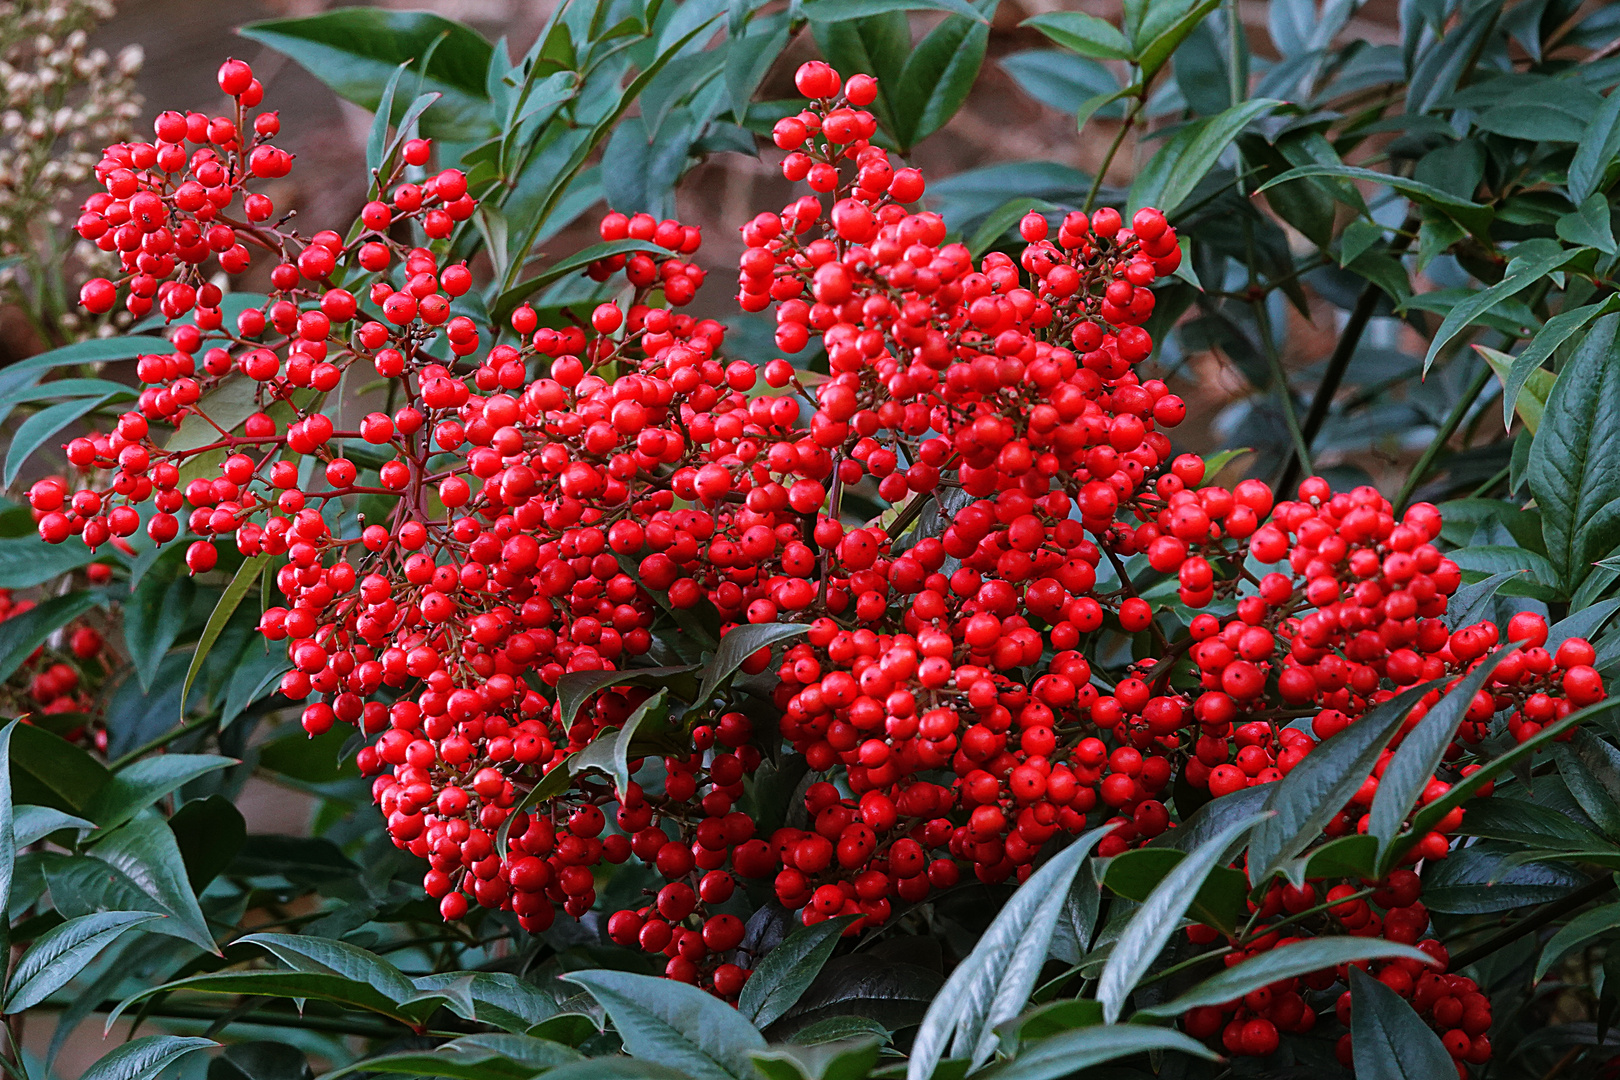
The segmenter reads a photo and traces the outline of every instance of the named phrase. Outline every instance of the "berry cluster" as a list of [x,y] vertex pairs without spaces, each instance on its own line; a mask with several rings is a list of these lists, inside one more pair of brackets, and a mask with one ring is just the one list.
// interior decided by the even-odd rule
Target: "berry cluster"
[[[644,905],[610,914],[610,938],[666,957],[666,973],[734,998],[749,974],[736,961],[744,924],[724,907],[752,881],[807,923],[849,915],[853,935],[971,874],[984,883],[1023,879],[1050,840],[1107,819],[1100,855],[1123,853],[1174,826],[1163,796],[1177,777],[1215,797],[1282,778],[1318,745],[1408,685],[1434,680],[1406,730],[1473,668],[1508,645],[1489,622],[1451,632],[1440,619],[1462,576],[1437,545],[1441,515],[1426,503],[1399,514],[1371,487],[1337,494],[1315,477],[1284,501],[1255,479],[1222,488],[1166,435],[1187,413],[1180,398],[1136,368],[1151,353],[1152,282],[1180,265],[1177,235],[1157,210],[1025,217],[1021,253],[974,259],[918,201],[924,178],[873,145],[875,81],[810,62],[796,76],[809,106],[775,125],[784,174],[815,192],[743,225],[738,304],[775,314],[780,352],[825,349],[827,373],[722,359],[723,326],[678,313],[702,283],[696,228],[643,215],[603,217],[601,238],[645,245],[588,267],[596,282],[624,274],[628,295],[571,324],[520,306],[498,331],[457,310],[473,274],[442,254],[476,203],[454,169],[421,180],[433,148],[412,140],[385,164],[353,230],[300,236],[248,184],[287,168],[247,65],[228,62],[219,83],[238,103],[236,119],[162,115],[155,143],[110,148],[80,231],[124,254],[125,278],[86,286],[85,304],[179,317],[166,354],[140,358],[141,399],[112,429],[68,444],[83,484],[43,481],[30,492],[42,538],[101,544],[145,526],[159,544],[189,534],[192,572],[213,570],[221,541],[280,560],[262,633],[285,644],[292,667],[280,683],[312,734],[353,724],[369,737],[358,756],[396,844],[429,862],[423,886],[449,920],[477,905],[509,908],[531,930],[596,904],[595,866],[638,858],[666,879]],[[1506,634],[1516,644],[1478,696],[1442,773],[1454,777],[1500,713],[1518,739],[1604,694],[1589,643],[1572,638],[1548,653],[1545,621],[1519,615]],[[727,683],[676,712],[629,674],[661,627],[707,620],[726,633],[743,624],[798,623],[804,634],[780,653],[758,648],[740,667],[770,685],[757,696]],[[1382,881],[1270,888],[1229,963],[1287,940],[1273,922],[1417,942],[1428,924],[1408,869]],[[1294,987],[1187,1016],[1187,1029],[1240,1053],[1270,1054],[1281,1031],[1308,1031],[1318,1013]],[[763,755],[787,747],[824,776],[803,794],[803,825],[760,835],[742,805]],[[1472,990],[1399,963],[1379,971],[1446,1030],[1474,1034]],[[225,326],[206,262],[240,273],[253,246],[273,253],[272,297]],[[578,760],[633,719],[650,733],[620,786]],[[332,394],[356,365],[387,382],[393,404],[348,426]],[[570,674],[624,670],[566,715],[556,688]],[[1327,833],[1364,830],[1383,761]],[[1460,810],[1414,846],[1408,860],[1445,857]],[[893,508],[865,525],[846,522],[845,495],[856,490]],[[1105,679],[1099,643],[1133,640],[1137,660]],[[912,534],[925,507],[951,507],[937,536]],[[1328,971],[1301,984],[1322,991],[1343,974]],[[1423,802],[1450,790],[1437,775]]]
[[[67,727],[62,733],[70,741],[91,743],[98,749],[106,749],[106,729],[88,721],[96,706],[93,682],[100,673],[104,642],[98,630],[76,619],[44,643],[34,648],[0,688],[0,699],[10,715],[33,714],[62,718],[83,717],[86,722]],[[16,597],[11,589],[0,588],[0,623],[19,617],[38,606],[34,600]],[[90,584],[105,584],[111,580],[111,568],[105,563],[91,563],[84,573]]]

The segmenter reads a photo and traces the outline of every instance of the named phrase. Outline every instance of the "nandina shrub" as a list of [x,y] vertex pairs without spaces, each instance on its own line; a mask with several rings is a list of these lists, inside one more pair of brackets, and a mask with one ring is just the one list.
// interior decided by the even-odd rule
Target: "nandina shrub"
[[[1542,751],[1604,760],[1578,725],[1607,707],[1594,644],[1533,611],[1486,619],[1446,541],[1441,510],[1311,476],[1284,493],[1255,478],[1223,486],[1203,459],[1172,448],[1188,406],[1140,366],[1152,356],[1156,287],[1183,264],[1178,231],[1153,207],[1023,215],[1016,247],[975,257],[921,201],[925,177],[876,144],[878,81],[810,61],[794,77],[804,102],[771,129],[784,177],[811,192],[742,223],[737,305],[775,315],[777,352],[825,351],[824,374],[787,359],[727,360],[726,327],[682,313],[704,283],[698,229],[670,218],[608,212],[581,273],[620,290],[580,319],[503,294],[491,322],[456,240],[480,211],[472,175],[433,162],[433,140],[398,136],[386,146],[358,221],[305,236],[261,188],[293,167],[249,65],[231,59],[218,70],[235,115],[160,114],[153,141],[108,147],[75,229],[122,262],[123,275],[84,286],[85,308],[163,318],[168,347],[138,358],[139,396],[112,426],[64,444],[73,475],[35,481],[27,496],[44,542],[181,551],[186,575],[231,572],[180,699],[251,586],[266,583],[253,628],[278,658],[276,686],[311,740],[339,732],[397,848],[457,942],[506,920],[533,936],[577,925],[686,989],[611,970],[577,973],[633,1057],[745,1076],[750,1058],[839,946],[853,958],[970,889],[1007,902],[911,1028],[909,1074],[928,1077],[945,1055],[1040,1070],[1042,1057],[1151,1051],[1358,1066],[1398,1041],[1406,1064],[1469,1074],[1493,1060],[1491,997],[1455,964],[1424,903],[1425,877],[1469,836],[1514,840],[1537,831],[1490,807],[1495,783]],[[255,970],[186,976],[147,990],[334,999],[457,1042],[365,1065],[428,1074],[474,1051],[537,1071],[575,1054],[518,979],[405,975],[338,932],[246,936],[299,975],[367,987],[379,998]],[[38,664],[27,689],[44,714],[85,711],[79,666]],[[36,948],[106,940],[147,916],[99,911],[39,932]],[[269,262],[270,294],[233,312],[215,274],[243,275]],[[163,754],[148,783],[160,796],[214,766]],[[24,956],[6,1008],[49,996]],[[649,1031],[648,1014],[706,1055],[700,1068]],[[520,1045],[433,1024],[434,1017],[504,1027]],[[92,666],[106,643],[82,624],[67,647]],[[145,1043],[149,1071],[202,1043]],[[10,825],[35,839],[76,827],[66,816]],[[878,1055],[872,1041],[844,1049],[843,1066],[864,1075]],[[1095,939],[1100,886],[1112,897],[1109,940]],[[107,733],[82,725],[64,733],[104,751]],[[881,515],[852,521],[851,501],[876,498]]]

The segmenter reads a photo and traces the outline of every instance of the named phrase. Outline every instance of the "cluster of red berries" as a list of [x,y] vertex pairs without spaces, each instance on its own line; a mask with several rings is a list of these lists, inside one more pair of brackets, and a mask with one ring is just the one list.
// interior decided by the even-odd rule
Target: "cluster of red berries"
[[[1161,796],[1178,776],[1216,796],[1278,780],[1324,740],[1413,682],[1459,679],[1503,643],[1487,623],[1450,633],[1440,619],[1462,576],[1438,548],[1440,513],[1423,503],[1400,515],[1372,488],[1337,494],[1315,477],[1282,503],[1263,482],[1210,485],[1200,458],[1174,454],[1167,434],[1187,410],[1161,381],[1141,378],[1156,279],[1179,265],[1177,235],[1158,211],[1077,213],[1022,221],[1023,252],[974,259],[918,201],[925,183],[872,144],[874,81],[810,63],[796,77],[811,105],[774,129],[785,174],[815,191],[743,226],[738,301],[748,311],[775,310],[780,351],[826,350],[828,374],[722,359],[723,326],[677,313],[702,281],[694,227],[610,212],[600,236],[646,245],[588,268],[598,282],[623,272],[631,298],[597,306],[586,324],[547,325],[525,305],[486,353],[476,322],[452,310],[473,277],[435,252],[475,207],[464,176],[447,169],[423,184],[400,182],[432,149],[413,141],[384,169],[351,237],[233,222],[233,201],[256,223],[271,213],[245,185],[280,168],[245,65],[230,62],[219,81],[240,102],[236,121],[160,117],[157,143],[112,148],[81,227],[126,252],[126,278],[87,291],[90,307],[157,295],[176,325],[169,354],[141,358],[142,396],[112,431],[69,443],[68,460],[102,486],[43,482],[30,493],[43,538],[101,543],[133,532],[149,499],[154,541],[192,534],[191,570],[213,570],[219,541],[283,559],[261,631],[286,645],[292,668],[280,683],[312,734],[347,723],[376,738],[358,753],[396,844],[429,862],[423,885],[451,920],[477,905],[509,908],[531,930],[596,904],[595,866],[639,858],[667,880],[646,903],[608,918],[611,938],[667,957],[666,973],[733,998],[748,975],[734,960],[743,924],[718,911],[745,878],[765,881],[805,923],[852,915],[854,934],[972,873],[981,881],[1023,880],[1049,839],[1109,815],[1102,855],[1116,854],[1174,827]],[[622,669],[652,649],[659,619],[685,625],[696,608],[721,624],[801,623],[803,640],[748,657],[744,673],[775,672],[773,732],[825,778],[804,793],[805,826],[761,835],[739,804],[763,751],[740,694],[726,686],[663,723],[663,755],[634,760],[623,790],[570,760],[663,699],[633,685],[608,687],[567,717],[551,691],[567,673]],[[1546,624],[1521,615],[1508,634],[1527,647],[1500,663],[1448,757],[1448,776],[1500,711],[1520,739],[1604,693],[1585,641],[1545,652]],[[1260,1053],[1316,1019],[1295,988],[1187,1020],[1237,1053]],[[1418,938],[1428,919],[1392,876],[1377,916],[1332,885],[1321,930]],[[203,262],[239,272],[250,238],[277,255],[270,300],[223,327]],[[326,397],[358,363],[394,385],[403,403],[343,431]],[[1100,635],[1137,637],[1141,657],[1112,685],[1094,668]],[[1362,829],[1382,765],[1327,831]],[[895,509],[854,528],[841,511],[853,488]],[[912,538],[910,528],[931,500],[954,507],[940,535]],[[218,432],[165,449],[163,433],[196,414]],[[1444,857],[1460,811],[1414,848],[1410,859]],[[1280,887],[1267,894],[1261,918],[1314,905]],[[336,502],[386,508],[379,521],[328,513]],[[517,805],[544,775],[560,768],[552,797]],[[1173,601],[1196,611],[1188,634],[1164,614]],[[1283,940],[1264,930],[1239,956]]]
[[[0,689],[0,700],[17,713],[59,717],[95,713],[94,675],[99,674],[104,642],[98,630],[76,619],[30,653]],[[16,597],[11,589],[0,588],[0,623],[23,615],[38,606],[33,599]],[[61,732],[69,741],[88,742],[103,750],[106,744],[106,728],[88,721]],[[90,584],[106,584],[111,578],[111,568],[105,563],[91,563],[84,572]]]

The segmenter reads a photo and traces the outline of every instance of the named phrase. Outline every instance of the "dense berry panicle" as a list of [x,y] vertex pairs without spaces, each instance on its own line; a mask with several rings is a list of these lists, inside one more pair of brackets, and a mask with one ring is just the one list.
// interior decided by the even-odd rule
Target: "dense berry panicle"
[[[919,201],[925,180],[873,144],[875,80],[811,62],[796,77],[810,105],[774,126],[784,175],[814,192],[745,223],[736,298],[745,311],[774,311],[780,352],[825,348],[829,374],[722,359],[723,326],[679,312],[703,282],[695,227],[609,212],[599,235],[643,246],[589,266],[595,281],[624,275],[632,297],[559,327],[521,305],[495,343],[454,305],[473,281],[438,245],[475,211],[465,175],[450,169],[410,182],[431,147],[408,141],[348,233],[298,234],[252,186],[289,168],[248,66],[231,60],[219,72],[235,116],[161,114],[153,143],[110,147],[79,232],[123,257],[125,277],[86,286],[85,306],[169,317],[173,352],[140,358],[141,399],[114,429],[67,445],[80,479],[40,481],[30,493],[42,538],[106,544],[145,526],[160,544],[186,536],[192,572],[212,570],[227,538],[244,556],[273,555],[279,597],[260,624],[293,664],[280,684],[312,734],[351,724],[369,737],[358,755],[396,844],[427,861],[424,887],[452,920],[475,905],[512,910],[533,931],[596,904],[594,866],[642,859],[667,881],[641,905],[607,918],[612,940],[666,956],[668,975],[736,997],[743,923],[719,910],[748,878],[808,924],[844,915],[854,935],[970,875],[985,883],[1023,880],[1048,842],[1106,819],[1105,857],[1173,828],[1165,798],[1175,781],[1217,797],[1282,778],[1317,746],[1404,687],[1435,680],[1405,730],[1478,663],[1509,645],[1490,622],[1451,630],[1442,619],[1462,574],[1439,548],[1440,513],[1425,503],[1399,514],[1371,487],[1336,494],[1315,477],[1282,501],[1255,479],[1223,488],[1167,437],[1187,408],[1160,380],[1141,378],[1156,280],[1179,267],[1177,234],[1156,209],[1026,216],[1021,254],[973,257]],[[804,792],[804,825],[762,833],[738,807],[765,748],[742,693],[693,703],[673,725],[663,762],[637,761],[623,791],[592,773],[570,776],[570,757],[655,702],[647,688],[614,685],[565,717],[553,690],[565,674],[620,669],[653,650],[656,618],[712,611],[722,627],[792,621],[808,632],[779,653],[761,648],[742,669],[767,678],[779,737],[825,778]],[[1521,742],[1604,693],[1589,643],[1571,638],[1548,652],[1545,620],[1521,614],[1506,634],[1519,647],[1498,664],[1421,802],[1440,800],[1498,714]],[[1228,964],[1308,933],[1349,932],[1418,943],[1429,925],[1416,875],[1403,868],[1382,882],[1272,886]],[[1331,988],[1344,973],[1329,971],[1185,1017],[1187,1031],[1261,1057],[1318,1020],[1303,994]],[[1459,1061],[1484,1060],[1488,1007],[1469,981],[1396,960],[1376,973],[1445,1031]],[[241,273],[255,254],[274,260],[270,301],[226,321],[213,272]],[[393,410],[342,421],[323,402],[352,369],[394,384]],[[1154,643],[1117,683],[1094,672],[1096,634],[1106,626]],[[1387,754],[1326,833],[1364,832]],[[895,511],[853,528],[841,512],[843,491],[866,483]],[[1414,843],[1407,860],[1444,858],[1460,807]],[[908,528],[931,498],[951,507],[940,535],[911,539]],[[363,497],[389,511],[348,528],[324,511]],[[1171,602],[1198,613],[1175,641],[1158,615]],[[541,801],[523,797],[555,769],[569,779]],[[209,434],[175,443],[168,433],[195,416]],[[415,226],[428,246],[399,242]]]

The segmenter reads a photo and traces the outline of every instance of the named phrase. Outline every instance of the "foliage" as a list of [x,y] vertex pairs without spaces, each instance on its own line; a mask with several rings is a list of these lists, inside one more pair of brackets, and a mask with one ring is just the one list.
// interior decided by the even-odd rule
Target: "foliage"
[[[1120,22],[1059,10],[1027,21],[1051,46],[997,56],[1016,84],[1105,149],[1095,176],[1051,162],[998,162],[929,184],[921,247],[959,241],[986,272],[1052,284],[1041,247],[1111,220],[1141,233],[1084,265],[1108,326],[1158,345],[1138,367],[1196,391],[1213,356],[1242,388],[1224,404],[1209,465],[1166,449],[1138,471],[1223,506],[1192,557],[1166,506],[1158,536],[1089,505],[1074,481],[1094,579],[1022,625],[997,621],[995,646],[1037,639],[1028,659],[957,646],[962,738],[988,740],[982,757],[947,750],[916,773],[944,792],[989,783],[992,796],[906,813],[930,864],[901,874],[901,852],[864,849],[845,865],[889,876],[814,907],[796,847],[823,827],[842,845],[881,769],[815,729],[802,693],[842,693],[821,672],[836,638],[816,617],[907,558],[974,596],[976,525],[1012,470],[995,455],[916,474],[936,413],[896,443],[906,460],[889,466],[864,446],[806,507],[806,602],[755,611],[689,576],[648,564],[638,543],[582,573],[629,580],[639,606],[613,666],[537,664],[514,693],[552,725],[530,758],[476,792],[504,887],[522,860],[561,867],[516,822],[601,841],[577,889],[518,911],[469,885],[429,897],[385,758],[389,710],[420,691],[375,685],[382,713],[337,698],[260,631],[286,627],[280,551],[210,517],[236,496],[143,506],[128,530],[101,507],[33,488],[0,514],[0,891],[11,955],[4,1070],[43,1077],[72,1030],[130,1021],[87,1077],[271,1078],[362,1072],[488,1079],[1604,1074],[1619,984],[1606,949],[1620,941],[1620,728],[1604,691],[1620,659],[1620,305],[1614,303],[1613,189],[1620,176],[1615,9],[1564,2],[1403,4],[1398,45],[1375,45],[1353,31],[1358,4],[1280,0],[1267,7],[1273,56],[1253,52],[1220,0],[1128,1]],[[376,113],[367,149],[376,197],[417,184],[431,209],[360,223],[330,249],[354,257],[366,235],[430,249],[448,328],[417,344],[452,367],[466,340],[511,348],[528,365],[515,385],[459,370],[484,394],[557,378],[586,342],[606,341],[614,378],[657,351],[631,345],[660,307],[676,311],[701,281],[686,238],[604,224],[601,244],[558,257],[562,231],[603,204],[671,220],[680,179],[708,154],[757,154],[816,184],[803,115],[829,123],[831,106],[756,100],[789,44],[808,38],[872,129],[852,141],[903,154],[941,130],[972,92],[991,43],[995,1],[564,3],[527,53],[447,19],[360,7],[243,28]],[[342,429],[372,407],[388,423],[402,401],[358,371],[273,401],[248,376],[163,367],[192,328],[274,321],[275,296],[92,288],[84,300],[104,312],[121,295],[143,322],[0,370],[6,482],[38,476],[41,462],[127,467],[125,448],[151,446],[180,469],[171,491],[230,474],[234,432],[268,417],[328,421],[281,489],[311,489],[317,446],[344,494],[309,512],[333,541],[362,546],[400,488],[386,479],[389,442]],[[744,259],[741,300],[778,309],[776,347],[728,384],[746,402],[787,388],[781,429],[841,423],[849,343],[782,314],[789,259]],[[659,848],[634,824],[637,798],[691,806],[715,793],[769,841],[769,876],[668,908]],[[250,781],[307,793],[317,808],[309,836],[253,834],[236,805]],[[372,319],[409,283],[352,267],[303,274]],[[1016,785],[1063,775],[1091,796],[1022,828]],[[1423,531],[1431,589],[1409,612],[1389,525]],[[1361,510],[1387,522],[1367,569],[1312,570],[1338,538],[1354,546]],[[1322,626],[1309,587],[1344,572],[1361,626]],[[642,930],[685,925],[722,945],[667,966]],[[1258,726],[1197,712],[1256,672]],[[1046,731],[1030,700],[1090,718],[1054,723],[1065,741],[1053,758],[1006,727]],[[1134,261],[1150,263],[1144,312],[1100,298]],[[915,180],[869,155],[855,164],[892,206]],[[120,418],[198,406],[161,441]],[[416,489],[447,522],[457,508],[445,475]],[[1263,597],[1273,576],[1289,591],[1257,619],[1238,597]],[[251,74],[221,69],[221,88],[256,104]],[[273,226],[235,222],[238,240],[283,244]],[[747,760],[735,786],[713,777],[718,757]],[[705,349],[725,336],[685,326],[682,347]],[[681,507],[706,505],[698,469]]]

